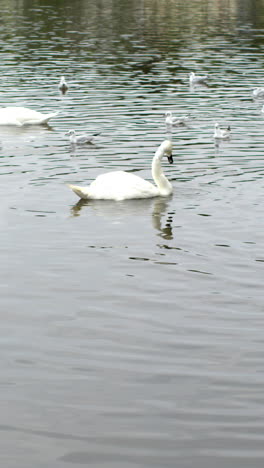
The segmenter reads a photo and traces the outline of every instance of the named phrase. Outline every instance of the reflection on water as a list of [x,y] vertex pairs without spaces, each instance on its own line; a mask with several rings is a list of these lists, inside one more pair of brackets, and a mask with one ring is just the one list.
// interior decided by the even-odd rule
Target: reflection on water
[[[155,200],[153,208],[152,219],[152,223],[154,228],[159,231],[159,236],[167,240],[171,240],[173,239],[173,235],[172,228],[173,219],[172,212],[168,213],[168,202],[161,198],[159,198]],[[163,218],[165,213],[165,219],[166,221],[164,222]]]
[[[42,111],[61,111],[48,127],[0,127],[1,263],[0,298],[1,338],[1,461],[9,468],[59,468],[81,465],[133,468],[174,467],[193,468],[262,468],[263,462],[263,251],[263,99],[253,100],[252,89],[263,84],[264,8],[263,1],[231,0],[174,0],[79,0],[75,1],[3,0],[1,4],[0,105],[19,105]],[[104,201],[76,201],[66,183],[87,184],[101,173],[113,170],[131,171],[148,180],[154,151],[166,135],[164,115],[168,109],[175,115],[189,115],[189,125],[173,128],[174,164],[164,168],[175,189],[172,197],[120,202]],[[72,149],[64,133],[73,128],[79,133],[100,133],[96,144]],[[216,147],[213,135],[214,124],[232,127],[232,138]],[[189,71],[209,75],[208,86],[189,87]],[[63,74],[70,86],[63,96],[57,86]]]
[[167,240],[173,240],[172,224],[173,220],[172,212],[168,213],[168,199],[159,197],[153,199],[131,200],[127,200],[123,202],[119,202],[102,200],[86,200],[80,199],[71,209],[71,214],[74,216],[80,216],[82,210],[86,207],[93,209],[95,215],[105,218],[111,218],[118,219],[129,216],[133,217],[144,216],[146,219],[146,214],[151,211],[152,224],[155,230],[159,232],[159,236]]

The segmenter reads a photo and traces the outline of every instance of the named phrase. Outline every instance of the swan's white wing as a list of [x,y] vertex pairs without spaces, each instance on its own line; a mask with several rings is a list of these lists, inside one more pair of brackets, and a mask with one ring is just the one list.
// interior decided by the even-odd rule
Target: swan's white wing
[[0,123],[3,124],[12,125],[17,125],[21,126],[22,124],[20,120],[21,109],[23,109],[24,108],[16,107],[7,107],[5,108],[0,108]]
[[26,108],[22,107],[8,107],[0,109],[0,121],[2,122],[6,121],[6,123],[14,121],[20,123],[20,125],[28,124],[43,123],[47,122],[51,118],[58,114],[56,113],[44,114],[31,109]]
[[20,107],[14,107],[12,108],[17,119],[18,120],[23,124],[27,124],[44,123],[48,122],[49,119],[56,116],[57,112],[46,114],[30,109],[21,107]]
[[9,116],[13,116],[22,123],[22,121],[32,119],[36,120],[43,116],[44,115],[38,112],[27,108],[21,107],[8,107],[0,110],[3,115]]
[[6,108],[1,108],[0,111],[0,125],[13,125],[22,126],[22,125],[19,120],[17,120],[15,116],[9,112],[6,111]]
[[92,183],[89,188],[89,194],[91,198],[98,199],[105,199],[120,200],[138,198],[150,198],[159,194],[157,187],[145,180],[133,174],[121,171],[117,171],[100,175]]

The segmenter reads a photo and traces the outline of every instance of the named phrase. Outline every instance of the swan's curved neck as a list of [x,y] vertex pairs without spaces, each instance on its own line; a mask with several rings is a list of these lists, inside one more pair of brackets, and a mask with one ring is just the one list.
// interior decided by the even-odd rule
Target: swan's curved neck
[[164,155],[164,149],[162,148],[158,148],[153,159],[152,164],[152,176],[159,190],[161,195],[169,195],[172,191],[172,187],[169,181],[168,180],[165,176],[162,170],[161,163],[162,158]]

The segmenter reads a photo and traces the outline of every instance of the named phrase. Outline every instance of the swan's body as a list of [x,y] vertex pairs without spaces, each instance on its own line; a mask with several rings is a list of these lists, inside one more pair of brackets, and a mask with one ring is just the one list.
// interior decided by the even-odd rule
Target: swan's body
[[100,175],[87,187],[83,187],[72,185],[68,185],[80,198],[85,199],[121,200],[143,198],[149,198],[159,196],[169,196],[172,192],[172,185],[163,174],[161,166],[161,160],[164,155],[167,155],[169,162],[173,163],[172,154],[172,144],[171,140],[165,140],[156,151],[152,163],[152,175],[156,185],[154,185],[136,175],[122,171],[111,172]]
[[88,135],[84,134],[80,135],[76,135],[76,134],[75,130],[70,130],[64,135],[69,135],[70,137],[70,142],[74,145],[81,145],[88,144],[93,142],[95,136],[99,135],[99,133],[96,133],[92,135]]
[[44,114],[27,108],[21,107],[7,107],[3,108],[0,108],[0,125],[13,125],[20,126],[27,125],[44,124],[48,122],[51,118],[56,116],[59,112],[48,113],[50,114]]
[[68,85],[64,77],[65,76],[61,76],[61,77],[58,87],[60,91],[64,94],[68,89]]
[[222,129],[220,128],[218,123],[215,123],[214,135],[212,136],[216,139],[226,139],[230,138],[231,130],[230,126],[227,127],[227,129]]
[[253,95],[253,99],[254,98],[264,97],[264,88],[259,87],[254,89],[252,95]]
[[182,116],[180,117],[176,117],[172,116],[172,112],[170,111],[166,111],[165,114],[165,123],[167,127],[170,126],[176,126],[185,125],[189,118],[187,115]]
[[206,75],[197,75],[193,72],[192,71],[189,75],[189,79],[190,83],[191,86],[197,84],[206,84],[206,83],[208,76]]

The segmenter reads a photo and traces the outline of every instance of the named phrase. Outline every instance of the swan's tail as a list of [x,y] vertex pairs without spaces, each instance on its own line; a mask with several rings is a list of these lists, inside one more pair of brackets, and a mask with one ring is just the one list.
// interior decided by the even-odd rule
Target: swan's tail
[[52,113],[46,114],[42,121],[40,122],[42,123],[46,123],[52,118],[58,115],[60,113],[58,112],[54,112]]
[[88,192],[87,194],[87,189],[84,187],[77,186],[75,185],[67,184],[68,187],[78,196],[82,199],[88,199],[89,197]]

